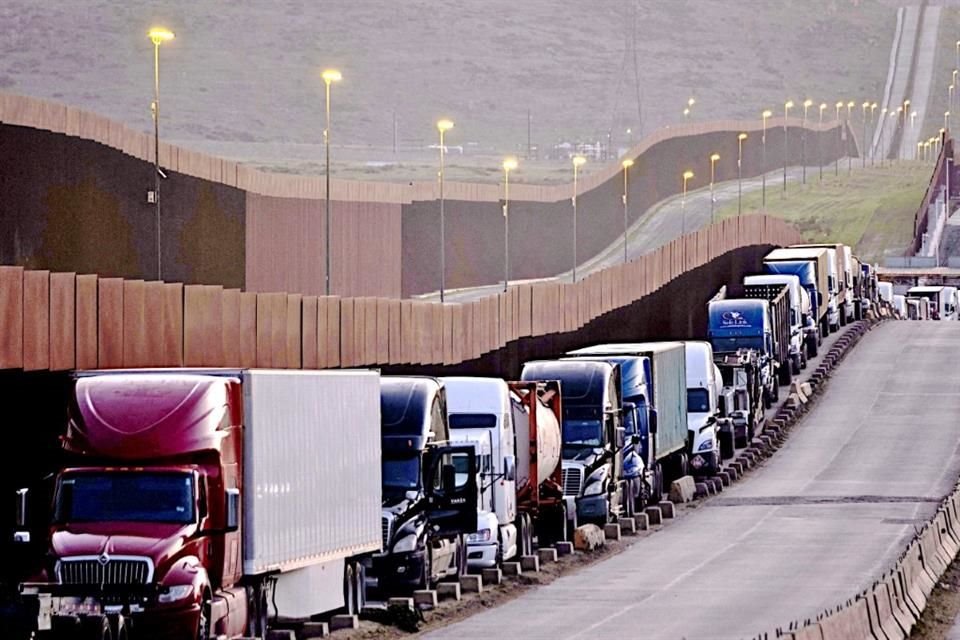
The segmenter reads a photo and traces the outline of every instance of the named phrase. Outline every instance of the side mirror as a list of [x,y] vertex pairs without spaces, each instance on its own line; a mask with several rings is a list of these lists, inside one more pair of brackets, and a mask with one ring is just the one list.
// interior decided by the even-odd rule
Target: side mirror
[[822,293],[818,291],[817,294],[817,303],[820,307],[823,303],[823,297]]
[[226,526],[225,528],[228,533],[238,531],[240,525],[239,521],[240,513],[240,489],[231,488],[226,490]]
[[454,491],[456,488],[456,470],[454,465],[450,464],[446,464],[442,466],[441,479],[441,485],[442,489],[445,493]]
[[16,526],[20,528],[27,528],[27,510],[29,489],[25,488],[20,488],[16,493],[17,498],[16,511]]
[[615,432],[615,445],[617,449],[622,449],[625,444],[625,429],[622,427],[616,427]]
[[516,481],[516,461],[515,456],[509,455],[504,457],[504,479],[507,481]]
[[658,414],[656,410],[651,410],[650,415],[649,430],[651,434],[657,434],[658,430]]

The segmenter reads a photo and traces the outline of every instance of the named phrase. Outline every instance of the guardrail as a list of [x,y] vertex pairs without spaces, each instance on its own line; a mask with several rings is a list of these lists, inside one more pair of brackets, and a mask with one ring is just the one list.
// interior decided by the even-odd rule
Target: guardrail
[[596,272],[574,284],[545,283],[512,286],[509,291],[465,304],[364,297],[322,297],[298,294],[245,292],[214,285],[191,285],[60,273],[9,266],[0,268],[0,369],[47,370],[164,366],[196,366],[318,368],[388,365],[447,365],[470,361],[521,338],[576,331],[603,315],[651,294],[672,280],[727,253],[751,245],[788,245],[800,241],[800,233],[782,220],[761,214],[728,219],[687,235],[633,261]]

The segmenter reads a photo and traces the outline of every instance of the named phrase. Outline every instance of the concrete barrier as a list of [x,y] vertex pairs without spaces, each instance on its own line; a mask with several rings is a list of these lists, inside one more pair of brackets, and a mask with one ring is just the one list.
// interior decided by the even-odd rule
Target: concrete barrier
[[899,569],[891,572],[884,581],[886,585],[889,595],[893,614],[896,621],[901,630],[908,635],[916,622],[917,618],[912,611],[904,593],[902,583],[903,578]]
[[558,556],[565,556],[572,555],[574,550],[572,542],[568,541],[561,541],[554,544]]
[[648,525],[658,525],[662,524],[663,515],[659,506],[650,506],[645,509],[645,514],[647,517]]
[[675,507],[673,501],[661,501],[658,505],[663,519],[671,519],[675,517]]
[[341,614],[336,614],[331,617],[329,623],[329,627],[331,631],[335,631],[349,629],[359,629],[359,620],[357,615]]
[[646,512],[643,513],[635,514],[634,518],[636,525],[637,531],[644,531],[649,530],[650,525],[650,521],[649,516]]
[[502,583],[503,575],[502,569],[497,567],[493,567],[489,568],[484,568],[481,573],[484,584],[491,585],[498,585]]
[[524,572],[540,572],[540,564],[538,556],[533,555],[520,556],[520,563]]
[[519,562],[504,562],[502,565],[502,575],[509,577],[516,577],[522,575],[523,571],[521,566]]
[[[420,609],[424,609],[429,610],[437,607],[438,603],[438,593],[434,590],[415,590],[413,593],[414,606]],[[486,572],[490,570],[484,569],[484,576],[486,579]],[[499,568],[495,570],[499,572]]]
[[459,583],[441,582],[437,584],[437,593],[440,600],[450,600],[459,601],[461,598],[461,591]]
[[305,622],[300,629],[300,640],[312,640],[318,638],[325,638],[329,636],[330,632],[328,623],[311,621],[312,622]]
[[481,576],[477,575],[462,575],[459,580],[461,591],[465,593],[482,593],[483,589],[483,581]]
[[694,478],[688,475],[680,478],[672,482],[670,487],[669,496],[670,501],[674,503],[684,503],[693,501],[696,489]]
[[[924,568],[932,583],[934,585],[949,565],[949,561],[945,561],[940,551],[937,529],[933,526],[929,524],[921,533],[919,540],[922,553],[922,560]],[[927,591],[928,596],[931,591]]]
[[870,622],[866,599],[858,598],[848,606],[829,616],[819,621],[824,640],[866,640],[874,638],[870,626]]
[[816,623],[802,627],[795,631],[786,634],[782,637],[794,640],[823,640],[823,635],[819,624],[817,623]]
[[901,562],[903,573],[903,585],[905,593],[912,605],[915,616],[919,617],[926,605],[926,597],[932,590],[933,584],[923,568],[919,543],[915,542],[910,546]]
[[868,601],[872,614],[871,624],[875,637],[882,637],[888,640],[902,640],[908,636],[909,630],[905,631],[901,629],[894,614],[891,595],[887,583],[878,582],[868,596],[872,602]]
[[537,555],[541,564],[554,563],[558,561],[558,552],[556,548],[541,548],[537,550]]

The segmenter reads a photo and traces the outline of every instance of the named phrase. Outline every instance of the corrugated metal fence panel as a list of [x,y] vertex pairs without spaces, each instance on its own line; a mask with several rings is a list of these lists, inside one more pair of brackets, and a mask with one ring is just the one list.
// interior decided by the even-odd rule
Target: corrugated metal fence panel
[[358,365],[359,359],[356,353],[355,342],[355,337],[356,325],[354,315],[354,300],[349,298],[343,298],[340,302],[339,308],[340,342],[340,364],[344,367],[350,367]]
[[240,367],[241,355],[241,310],[240,301],[241,291],[237,289],[227,289],[222,292],[221,300],[222,322],[222,350],[223,366],[232,367]]
[[98,326],[97,330],[98,342],[98,368],[119,368],[123,366],[123,280],[119,278],[101,278],[98,282]]
[[76,365],[77,369],[92,369],[98,367],[98,299],[98,279],[96,275],[78,275],[76,279],[75,300],[75,315]]
[[129,368],[145,367],[149,365],[147,354],[147,331],[144,284],[144,280],[125,280],[123,284],[123,320],[124,324],[123,337],[123,366]]
[[402,338],[403,334],[402,319],[402,304],[400,300],[391,299],[387,301],[389,314],[388,319],[389,336],[388,337],[388,357],[386,362],[399,363],[403,363],[403,345]]
[[76,368],[76,344],[75,340],[76,314],[76,273],[53,273],[50,277],[50,312],[49,365],[51,370],[61,371]]
[[302,294],[287,294],[286,299],[286,324],[285,341],[286,367],[298,369],[302,367],[301,353],[302,335]]
[[319,357],[318,322],[318,300],[317,296],[306,295],[302,297],[301,313],[302,331],[301,358],[303,369],[310,369],[324,368],[325,364],[321,366]]
[[259,331],[257,326],[258,318],[257,308],[258,298],[257,294],[252,292],[241,292],[240,297],[240,367],[251,368],[257,366],[258,344]]
[[165,366],[183,366],[184,358],[184,285],[180,283],[163,283],[162,290],[162,360],[161,364]]
[[23,287],[23,366],[24,370],[41,370],[49,368],[49,336],[50,302],[49,296],[50,276],[50,271],[39,271],[29,270],[24,272]]
[[149,366],[160,366],[166,364],[164,352],[163,299],[164,283],[159,281],[144,282],[143,290],[144,298],[145,334],[146,338],[145,345],[145,358]]
[[377,311],[376,316],[376,357],[373,363],[382,364],[389,363],[390,325],[390,309],[389,300],[385,298],[376,298],[375,301]]

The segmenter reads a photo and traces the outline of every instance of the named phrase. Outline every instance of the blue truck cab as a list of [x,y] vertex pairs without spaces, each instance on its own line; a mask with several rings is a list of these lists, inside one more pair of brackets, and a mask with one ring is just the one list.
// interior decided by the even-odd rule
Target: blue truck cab
[[822,296],[817,289],[816,270],[812,262],[804,260],[790,261],[764,262],[763,267],[766,273],[795,275],[799,277],[801,286],[806,290],[809,295],[811,312],[805,323],[804,333],[808,359],[817,356],[822,339],[818,321],[824,313],[822,309],[823,303]]
[[779,396],[779,385],[775,370],[775,359],[771,321],[767,301],[756,299],[725,299],[710,302],[708,306],[708,337],[715,354],[734,353],[742,349],[748,349],[757,352],[762,384],[765,391],[765,399],[768,406]]

